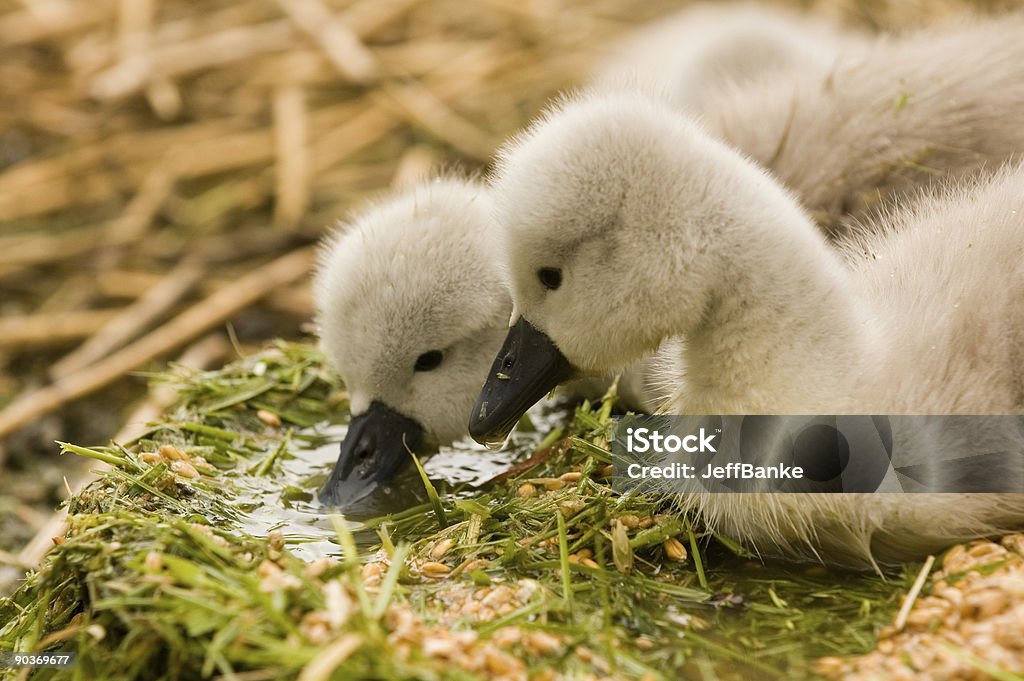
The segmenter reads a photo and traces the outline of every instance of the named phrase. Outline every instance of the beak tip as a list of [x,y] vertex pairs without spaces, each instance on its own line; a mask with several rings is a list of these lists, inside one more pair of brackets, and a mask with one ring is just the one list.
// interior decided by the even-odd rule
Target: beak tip
[[470,437],[476,442],[483,445],[487,445],[490,439],[490,434],[482,421],[474,420],[470,423],[469,432]]
[[408,461],[408,449],[416,450],[420,448],[423,435],[423,430],[419,423],[395,411],[382,403],[374,401],[367,411],[351,420],[345,439],[341,444],[339,456],[331,475],[318,495],[321,505],[334,508],[346,508],[372,494],[389,483]]
[[491,448],[499,447],[514,429],[521,416],[536,402],[571,375],[572,366],[551,339],[523,317],[513,313],[514,323],[495,359],[469,420],[469,434],[477,442]]
[[478,443],[492,449],[500,447],[505,441],[518,422],[518,417],[509,423],[500,418],[503,404],[501,399],[497,400],[498,410],[489,408],[495,396],[485,387],[473,410],[469,424],[469,436]]
[[341,506],[341,502],[338,494],[335,488],[331,484],[327,484],[318,492],[317,499],[323,507],[334,508]]

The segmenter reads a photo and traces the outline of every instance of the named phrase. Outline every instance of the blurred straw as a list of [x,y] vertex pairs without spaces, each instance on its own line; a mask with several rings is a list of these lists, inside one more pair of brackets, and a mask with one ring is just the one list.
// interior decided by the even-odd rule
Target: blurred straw
[[18,316],[0,317],[0,348],[15,348],[29,346],[59,345],[89,336],[102,328],[120,314],[118,309],[103,309],[99,310],[76,310]]
[[359,38],[343,21],[334,16],[330,10],[319,0],[276,0],[279,6],[299,28],[310,36],[324,52],[339,74],[350,81],[358,83],[366,83],[376,76],[378,69],[376,59]]
[[52,379],[58,380],[82,369],[112,352],[148,328],[175,305],[197,283],[205,272],[194,259],[187,259],[150,287],[133,303],[122,310],[106,324],[100,328],[84,343],[54,364],[49,372]]
[[306,276],[313,262],[313,248],[305,248],[288,254],[249,273],[186,310],[170,321],[114,354],[64,377],[50,385],[20,396],[0,412],[0,438],[69,401],[86,395],[94,391],[195,337],[278,288]]
[[292,85],[279,87],[274,96],[274,114],[276,153],[276,185],[275,224],[286,227],[295,227],[306,212],[310,196],[310,166],[308,144],[308,129],[303,88]]
[[423,145],[419,145],[410,148],[401,156],[396,167],[391,181],[391,185],[399,188],[409,186],[423,181],[430,176],[438,160],[438,153],[434,148]]

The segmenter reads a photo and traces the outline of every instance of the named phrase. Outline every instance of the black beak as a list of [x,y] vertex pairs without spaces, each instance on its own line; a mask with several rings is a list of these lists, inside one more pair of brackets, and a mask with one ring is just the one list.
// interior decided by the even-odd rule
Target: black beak
[[319,496],[321,503],[334,507],[347,506],[365,497],[394,478],[402,467],[410,461],[409,451],[417,452],[423,440],[423,428],[416,422],[380,402],[373,401],[367,411],[351,420],[345,439],[341,444],[340,454],[332,474]]
[[510,329],[504,343],[494,362],[472,413],[469,428],[471,436],[482,444],[500,443],[508,436],[524,413],[535,403],[559,384],[567,380],[575,373],[572,366],[548,336],[521,317]]

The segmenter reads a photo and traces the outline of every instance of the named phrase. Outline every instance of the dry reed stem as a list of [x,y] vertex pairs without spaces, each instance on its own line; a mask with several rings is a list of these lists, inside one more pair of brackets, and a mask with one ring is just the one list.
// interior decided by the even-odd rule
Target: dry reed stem
[[78,256],[95,248],[105,229],[105,226],[81,227],[71,232],[51,234],[33,235],[28,237],[18,236],[0,237],[0,266],[10,268],[13,272],[20,266],[24,266],[49,262]]
[[311,288],[304,281],[303,283],[274,291],[266,298],[266,304],[269,309],[285,314],[301,316],[308,319],[314,316],[314,303]]
[[182,95],[171,79],[156,76],[148,85],[145,92],[146,98],[151,108],[161,119],[168,121],[176,119],[181,112],[182,106]]
[[89,292],[85,284],[86,275],[77,274],[67,278],[48,296],[32,312],[37,315],[55,313],[70,310],[81,309],[90,302]]
[[360,0],[351,4],[340,13],[340,20],[354,31],[361,38],[368,38],[373,36],[379,31],[396,21],[405,17],[413,9],[422,4],[422,0]]
[[894,624],[895,631],[900,631],[905,627],[907,619],[930,573],[935,561],[935,555],[929,555],[920,570],[899,611]]
[[170,194],[174,185],[175,173],[158,163],[143,180],[137,192],[119,217],[108,224],[104,238],[105,245],[111,243],[125,243],[141,237],[148,229],[164,202]]
[[57,38],[86,29],[101,23],[108,18],[107,13],[102,6],[89,6],[93,3],[77,3],[75,11],[49,13],[31,9],[12,12],[0,17],[0,44],[11,46],[23,45]]
[[0,318],[0,348],[23,348],[29,346],[35,347],[62,344],[89,336],[105,326],[118,316],[120,310],[99,309],[101,310],[74,310]]
[[10,553],[6,551],[0,550],[0,564],[16,567],[22,570],[27,570],[32,568],[34,566],[22,562],[19,556]]
[[310,197],[310,166],[308,144],[308,128],[303,89],[298,86],[286,85],[279,88],[274,97],[274,124],[276,155],[275,171],[276,181],[275,225],[294,228],[306,212]]
[[[95,281],[97,291],[104,297],[130,299],[139,297],[164,279],[164,275],[157,273],[122,270],[113,270],[99,273]],[[271,292],[264,301],[268,308],[294,316],[308,317],[313,314],[312,292],[304,281],[294,285]],[[229,284],[231,279],[227,277],[212,275],[208,271],[197,285],[203,295],[209,295]]]
[[343,21],[338,18],[319,0],[277,0],[277,4],[289,17],[294,24],[313,39],[328,58],[339,74],[346,79],[356,83],[366,83],[375,78],[378,72],[378,67],[376,59],[359,38]]
[[145,55],[148,49],[155,8],[153,0],[119,0],[117,12],[117,43],[118,51],[122,60]]
[[102,358],[139,335],[169,311],[197,284],[206,271],[194,260],[188,259],[173,269],[147,290],[133,303],[124,308],[106,324],[95,332],[87,341],[54,364],[49,372],[52,379],[58,380],[75,372]]
[[287,50],[294,42],[293,26],[286,20],[276,20],[252,26],[233,27],[214,34],[151,49],[146,56],[135,56],[121,61],[96,75],[89,86],[89,95],[100,100],[112,100],[126,97],[143,89],[151,77],[157,76],[171,79],[180,78],[200,70],[250,59],[263,54]]
[[455,112],[427,88],[415,82],[410,82],[402,85],[385,85],[380,91],[382,97],[387,101],[394,102],[407,116],[421,127],[429,131],[452,148],[471,158],[485,161],[494,150],[499,141],[492,135],[482,130],[471,122]]
[[392,175],[391,186],[398,188],[411,186],[430,178],[434,168],[438,161],[438,152],[434,148],[424,145],[411,146],[399,159]]
[[281,257],[253,271],[186,310],[170,321],[114,354],[55,383],[17,398],[0,413],[0,438],[70,401],[88,394],[106,385],[132,370],[184,343],[260,299],[275,289],[290,283],[307,275],[313,262],[314,249],[307,247]]
[[[101,296],[108,298],[133,299],[139,297],[159,282],[163,277],[162,273],[149,271],[141,271],[129,269],[107,269],[97,273],[94,283],[97,291]],[[212,286],[212,290],[220,287],[226,281],[208,275],[202,283],[203,290],[208,292],[206,286]]]
[[[238,123],[227,119],[177,127],[172,130],[153,130],[144,135],[131,131],[75,148],[58,157],[22,164],[0,174],[0,219],[16,219],[56,211],[73,204],[98,204],[115,198],[117,185],[150,174],[146,167],[169,158],[179,161],[182,178],[199,177],[272,162],[275,157],[273,134],[270,129],[238,130]],[[440,54],[436,65],[450,85],[433,81],[420,85],[407,83],[393,88],[390,97],[398,102],[406,121],[429,130],[471,157],[485,157],[497,140],[451,109],[445,100],[466,94],[482,79],[510,61],[508,54],[499,56],[493,44],[478,41],[459,54],[460,45],[438,48],[444,43],[434,42],[432,49]],[[320,159],[313,168],[320,170],[346,160],[352,154],[374,144],[396,129],[398,123],[382,112],[368,112],[366,100],[360,104],[349,103],[310,113],[312,136]],[[339,121],[335,112],[349,114],[353,128],[318,138],[320,131],[336,131]],[[417,52],[408,52],[407,64],[393,64],[392,69],[402,69],[422,62]],[[353,144],[353,138],[368,120],[374,134]],[[124,165],[113,174],[102,160],[108,157],[119,158]],[[129,57],[128,62],[160,60],[159,50],[151,50],[146,57]],[[194,46],[177,44],[173,48],[190,52],[190,58],[200,63],[204,57],[192,54]],[[264,49],[268,46],[257,33],[242,42],[259,41]],[[292,70],[284,67],[274,79],[280,82]],[[122,62],[106,70],[126,68]],[[219,40],[231,43],[230,36]]]

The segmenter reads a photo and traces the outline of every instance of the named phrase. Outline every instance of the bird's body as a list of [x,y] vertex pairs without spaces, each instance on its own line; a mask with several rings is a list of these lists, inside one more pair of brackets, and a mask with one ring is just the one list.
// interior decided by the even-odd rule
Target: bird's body
[[[821,298],[819,305],[845,312],[853,323],[847,333],[828,334],[835,318],[816,332],[808,326],[820,363],[806,362],[808,347],[783,368],[789,389],[760,375],[743,380],[761,399],[719,402],[713,392],[692,390],[694,375],[727,372],[737,364],[726,345],[697,350],[691,342],[680,365],[707,369],[673,377],[684,389],[668,412],[717,413],[733,408],[738,413],[931,414],[989,415],[1024,414],[1024,167],[1014,164],[987,178],[952,187],[878,219],[884,227],[847,245],[846,253],[849,276],[841,294]],[[916,558],[961,541],[1021,528],[1024,523],[1024,494],[762,494],[737,496],[707,493],[682,497],[683,507],[700,509],[706,522],[766,553],[779,552],[855,565],[868,561],[891,562]],[[1024,434],[1019,421],[979,420],[954,422],[936,432],[908,436],[896,447],[895,467],[939,465],[935,485],[943,486],[943,476],[963,475],[972,462],[961,459],[974,452],[1005,451],[1014,456],[996,473],[1004,490],[1024,487]],[[775,336],[787,346],[800,331],[792,326]]]
[[[639,32],[595,78],[595,90],[636,87],[676,108],[694,115],[711,135],[751,157],[794,193],[822,231],[842,249],[844,240],[886,223],[872,218],[895,198],[907,200],[1000,166],[1024,155],[1024,129],[1017,114],[1024,109],[1024,16],[1017,14],[986,20],[965,17],[941,27],[870,38],[807,17],[759,7],[696,6]],[[646,381],[647,406],[663,410],[673,382],[663,385],[657,372],[649,372]],[[678,340],[651,361],[683,370]],[[710,71],[721,74],[713,82],[703,78]]]

